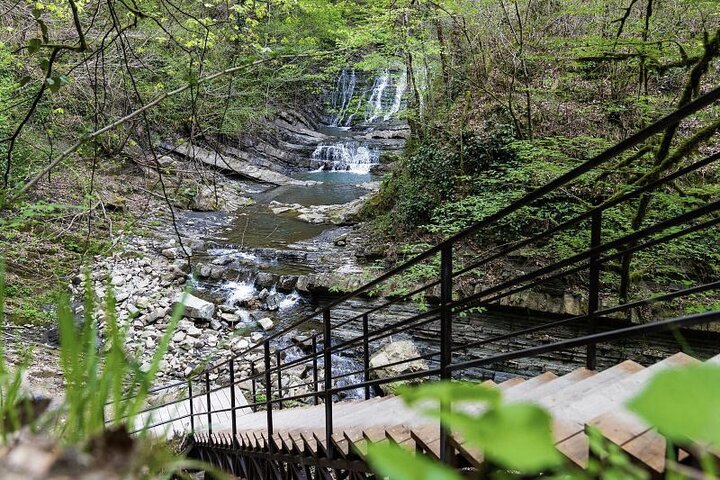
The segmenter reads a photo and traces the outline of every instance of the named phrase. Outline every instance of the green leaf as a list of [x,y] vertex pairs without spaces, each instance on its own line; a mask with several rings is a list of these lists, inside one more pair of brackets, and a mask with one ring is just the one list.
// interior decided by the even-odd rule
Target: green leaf
[[379,473],[380,478],[387,477],[393,480],[461,480],[461,476],[454,470],[442,464],[435,462],[424,456],[414,454],[394,444],[376,444],[368,445],[368,458],[373,470]]
[[677,442],[690,440],[720,445],[720,371],[720,367],[709,364],[699,364],[682,368],[666,370],[656,374],[642,392],[627,403],[629,409],[657,428],[660,433]]
[[28,51],[31,55],[38,52],[42,44],[42,43],[41,39],[37,38],[33,38],[28,41],[27,45]]
[[32,79],[30,76],[24,76],[18,82],[20,87],[22,87],[28,84]]
[[497,389],[488,387],[477,383],[465,382],[434,382],[415,387],[404,387],[398,390],[405,400],[409,405],[415,404],[421,401],[433,400],[450,404],[454,402],[486,402],[490,404],[495,405],[499,403],[501,396],[501,392]]
[[562,464],[562,458],[554,445],[551,428],[551,416],[539,406],[531,404],[516,403],[507,405],[501,405],[491,409],[470,422],[457,416],[452,417],[448,416],[444,417],[449,427],[460,432],[465,439],[476,447],[484,450],[487,457],[495,463],[512,470],[516,470],[526,474],[538,473]]

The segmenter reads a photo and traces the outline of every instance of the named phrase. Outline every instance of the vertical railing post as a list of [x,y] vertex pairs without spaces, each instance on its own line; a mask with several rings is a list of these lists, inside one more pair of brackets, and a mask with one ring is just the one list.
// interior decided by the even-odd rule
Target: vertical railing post
[[317,334],[312,335],[312,350],[313,354],[312,361],[313,388],[315,394],[313,398],[314,402],[314,406],[319,404],[319,397],[318,393],[319,389],[318,372],[318,361],[317,338]]
[[283,409],[282,396],[283,396],[282,389],[282,385],[281,362],[281,353],[278,349],[276,352],[277,375],[278,391],[279,402],[278,403],[278,409]]
[[333,446],[332,442],[333,426],[332,382],[331,336],[331,313],[328,308],[323,311],[323,318],[324,334],[323,338],[324,348],[324,391],[326,434],[326,449],[329,458],[333,458]]
[[192,379],[188,379],[188,391],[189,405],[190,419],[191,433],[194,433],[195,429],[194,410],[193,400],[192,383]]
[[[596,327],[596,320],[595,313],[599,308],[600,280],[601,266],[599,261],[600,257],[599,253],[595,253],[591,255],[589,263],[589,272],[588,321],[589,333],[592,333]],[[590,249],[593,249],[601,245],[602,225],[602,210],[597,209],[592,215],[591,222],[591,230]],[[586,345],[586,367],[590,370],[595,370],[597,366],[597,352],[596,343]]]
[[[255,361],[253,360],[250,365],[251,369],[251,379],[252,399],[252,403],[255,404],[257,403],[256,380],[257,372],[255,368]],[[252,408],[253,412],[257,412],[257,405],[253,405]]]
[[212,423],[211,402],[210,387],[209,370],[206,370],[205,373],[206,401],[207,411],[208,433],[212,435]]
[[[365,383],[369,382],[370,378],[370,374],[369,351],[369,341],[368,337],[369,333],[368,319],[368,315],[364,314],[362,318],[363,326],[363,359],[364,381]],[[364,397],[367,401],[370,397],[370,386],[366,384],[364,388]]]
[[231,418],[232,426],[232,440],[234,446],[237,439],[237,429],[236,406],[235,378],[234,365],[234,359],[230,359],[229,363],[230,385]]
[[[440,374],[441,380],[451,380],[451,374],[449,368],[452,358],[452,311],[450,303],[452,302],[452,275],[453,271],[452,258],[453,244],[447,244],[442,247],[441,254],[440,277],[441,292],[440,297],[441,302],[440,309]],[[450,432],[441,422],[440,431],[440,447],[441,461],[447,463],[451,461],[452,457],[452,448],[449,441],[450,437]],[[443,403],[441,406],[441,413],[449,411],[451,405]]]
[[270,345],[269,339],[264,341],[264,354],[265,376],[266,414],[267,412],[267,426],[268,440],[273,434],[272,398],[271,372]]

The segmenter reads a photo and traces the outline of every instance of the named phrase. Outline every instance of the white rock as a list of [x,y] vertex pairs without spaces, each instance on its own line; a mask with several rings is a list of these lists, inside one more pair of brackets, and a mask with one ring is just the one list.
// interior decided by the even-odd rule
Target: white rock
[[202,334],[202,330],[197,327],[196,328],[194,325],[189,328],[188,328],[186,334],[192,337],[198,337]]
[[266,317],[259,320],[258,323],[263,329],[263,330],[267,331],[273,329],[275,325],[271,318]]
[[187,317],[204,320],[210,320],[213,318],[215,311],[215,305],[212,303],[201,299],[192,295],[180,293],[176,296],[174,302],[174,307],[181,302],[185,305],[184,315]]

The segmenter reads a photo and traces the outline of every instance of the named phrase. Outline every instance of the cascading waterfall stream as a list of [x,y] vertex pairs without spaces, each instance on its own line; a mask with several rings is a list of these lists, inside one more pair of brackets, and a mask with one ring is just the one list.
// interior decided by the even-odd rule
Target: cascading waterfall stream
[[343,122],[347,113],[354,95],[357,80],[355,70],[351,70],[349,74],[347,70],[343,70],[336,83],[336,89],[331,95],[331,101],[333,109],[337,112],[330,125],[334,127],[348,127],[354,114],[350,115],[347,120]]
[[[344,69],[337,78],[334,91],[330,93],[329,100],[335,114],[329,122],[329,126],[346,131],[351,129],[353,120],[359,112],[364,112],[364,119],[361,125],[366,128],[374,128],[379,122],[386,122],[394,118],[401,110],[407,85],[406,73],[404,69],[394,70],[386,69],[374,78],[371,87],[363,89],[359,87],[363,83],[354,70]],[[324,142],[317,146],[311,157],[311,166],[317,171],[339,171],[363,174],[369,174],[373,165],[379,164],[379,148],[363,141],[338,135],[335,142]]]
[[368,174],[372,166],[378,164],[379,156],[379,152],[377,148],[372,148],[355,141],[342,141],[334,144],[326,145],[320,145],[316,148],[311,157],[312,163],[318,170],[345,171],[362,174]]
[[375,80],[370,98],[368,99],[365,117],[365,123],[370,124],[374,122],[380,115],[383,115],[384,108],[383,107],[383,95],[389,84],[390,78],[387,70],[385,70],[382,75]]

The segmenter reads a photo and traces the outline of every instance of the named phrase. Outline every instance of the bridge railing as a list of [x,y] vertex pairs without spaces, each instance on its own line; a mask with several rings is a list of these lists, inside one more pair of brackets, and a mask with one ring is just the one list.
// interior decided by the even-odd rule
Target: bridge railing
[[[720,289],[720,265],[707,265],[706,273],[693,284],[657,284],[645,297],[631,298],[619,285],[623,277],[614,272],[634,255],[643,255],[646,261],[680,238],[716,231],[720,222],[719,198],[708,198],[657,215],[636,225],[604,231],[610,217],[615,222],[619,211],[635,210],[655,193],[679,188],[677,183],[710,170],[720,158],[720,153],[686,154],[670,167],[659,163],[654,170],[597,197],[591,206],[578,201],[574,209],[515,237],[482,244],[483,235],[494,231],[498,224],[515,220],[518,215],[561,194],[564,199],[573,198],[573,189],[619,175],[615,169],[629,167],[637,148],[678,127],[683,120],[711,114],[720,96],[719,87],[689,103],[596,156],[580,164],[514,202],[349,293],[331,301],[228,360],[213,365],[183,382],[157,389],[152,394],[186,387],[183,397],[148,407],[143,428],[157,428],[189,420],[191,431],[229,430],[235,438],[243,423],[237,414],[241,408],[265,411],[267,438],[274,434],[274,412],[291,404],[324,404],[326,445],[332,451],[333,402],[351,393],[368,399],[378,387],[403,381],[481,377],[516,360],[563,352],[570,363],[582,361],[589,370],[598,367],[597,344],[609,342],[628,342],[639,337],[720,320],[720,310],[685,315],[682,302]],[[585,286],[580,307],[573,313],[558,314],[540,323],[483,332],[475,320],[478,310],[513,304],[517,298],[565,279]],[[371,353],[394,336],[422,337],[429,346],[409,357],[371,366]],[[307,339],[306,351],[299,356],[288,355],[293,346],[282,343],[287,334],[307,324],[320,328]],[[542,258],[536,262],[522,252],[538,252],[561,236],[571,239],[571,251],[560,258]],[[152,420],[153,411],[186,401],[186,412],[166,419]],[[423,285],[406,287],[408,274],[415,267],[436,272]],[[625,321],[634,313],[651,307],[650,322],[638,324]],[[212,394],[230,388],[230,405],[213,405]],[[409,300],[434,299],[422,308],[411,311],[397,308]],[[337,361],[345,357],[358,358],[359,366],[340,371]],[[304,383],[287,384],[288,372],[304,369]],[[441,429],[441,452],[444,457],[450,454],[449,433]],[[237,389],[241,384],[249,394],[248,405],[237,401]],[[390,367],[409,367],[390,377],[381,374]],[[462,322],[464,328],[477,329],[469,336],[453,330]],[[537,334],[550,332],[555,336],[537,343]],[[230,415],[230,426],[217,421],[221,413]],[[468,250],[468,241],[481,245]],[[508,273],[508,258],[515,262]],[[219,375],[219,381],[211,382],[212,375]],[[395,291],[391,297],[378,295]]]

